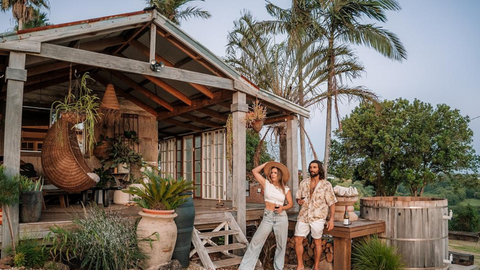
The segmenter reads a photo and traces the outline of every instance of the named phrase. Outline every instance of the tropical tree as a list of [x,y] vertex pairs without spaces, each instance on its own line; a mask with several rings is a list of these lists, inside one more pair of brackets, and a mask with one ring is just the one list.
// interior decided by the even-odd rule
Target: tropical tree
[[[393,33],[385,29],[369,22],[376,21],[384,23],[388,20],[384,11],[396,11],[401,10],[397,0],[319,0],[319,10],[322,14],[320,24],[324,32],[324,38],[327,43],[328,58],[327,63],[328,81],[327,92],[325,96],[326,102],[326,128],[325,149],[324,164],[326,172],[329,162],[331,139],[333,101],[337,109],[337,97],[339,93],[337,69],[336,66],[338,48],[344,47],[349,44],[362,45],[372,48],[388,58],[400,61],[406,59],[407,53],[398,37]],[[366,18],[370,21],[365,23],[361,20]]]
[[446,175],[453,175],[460,173],[465,175],[477,172],[480,158],[476,155],[472,145],[472,139],[473,133],[468,126],[469,118],[462,116],[458,110],[454,110],[445,104],[441,104],[434,108],[429,104],[416,100],[411,103],[403,98],[393,101],[385,101],[381,103],[382,108],[378,110],[371,105],[360,105],[347,117],[343,121],[343,132],[336,132],[339,141],[333,141],[332,164],[332,170],[346,178],[352,178],[374,186],[377,196],[391,196],[395,194],[399,185],[403,184],[410,192],[411,196],[421,196],[427,185],[439,182]]
[[[211,14],[207,11],[205,11],[200,8],[195,6],[190,6],[183,9],[180,8],[188,3],[196,0],[146,0],[147,4],[156,8],[160,13],[166,17],[171,21],[177,25],[180,25],[180,20],[185,20],[191,17],[196,17],[206,19],[210,18]],[[198,0],[201,1],[205,0]]]
[[[50,25],[51,25],[48,21],[47,15],[45,12],[41,12],[40,9],[36,8],[35,8],[33,12],[34,12],[33,18],[25,23],[24,22],[23,29],[28,29],[45,26]],[[18,25],[16,25],[15,28],[16,32],[18,29]]]
[[24,24],[36,18],[40,14],[34,9],[45,8],[50,9],[49,0],[0,0],[1,10],[5,12],[11,9],[12,11],[13,18],[17,21],[18,29],[19,30],[25,29]]

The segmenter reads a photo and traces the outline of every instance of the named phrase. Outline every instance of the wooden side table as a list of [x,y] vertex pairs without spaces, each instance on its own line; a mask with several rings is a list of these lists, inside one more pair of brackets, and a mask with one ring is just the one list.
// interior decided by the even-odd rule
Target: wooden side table
[[351,240],[354,238],[385,232],[385,222],[380,220],[381,221],[376,221],[360,219],[355,221],[350,225],[346,226],[341,222],[335,222],[335,227],[330,231],[324,230],[324,234],[331,235],[334,237],[334,260],[333,262],[334,270],[351,270]]

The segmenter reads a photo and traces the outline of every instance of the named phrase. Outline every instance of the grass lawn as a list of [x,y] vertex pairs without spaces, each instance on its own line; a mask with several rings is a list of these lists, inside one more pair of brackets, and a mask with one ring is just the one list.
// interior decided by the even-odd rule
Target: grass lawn
[[466,206],[469,204],[474,207],[480,207],[480,200],[478,199],[465,199],[467,200],[463,200],[460,204],[459,202],[459,205]]
[[475,265],[480,266],[480,243],[478,242],[461,241],[457,240],[449,240],[449,250],[452,251],[470,254],[474,255]]

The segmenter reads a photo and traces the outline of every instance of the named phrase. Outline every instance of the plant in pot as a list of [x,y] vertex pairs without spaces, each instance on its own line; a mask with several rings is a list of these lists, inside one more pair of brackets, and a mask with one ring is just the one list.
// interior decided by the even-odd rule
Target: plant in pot
[[[5,174],[5,169],[2,164],[0,167],[0,204],[4,210],[3,214],[6,218],[8,226],[11,239],[15,239],[13,234],[13,230],[10,215],[10,206],[17,204],[19,201],[20,194],[19,175],[12,176]],[[15,255],[15,243],[16,242],[12,241],[12,246],[13,252]]]
[[114,138],[106,138],[110,145],[110,147],[108,150],[109,156],[107,160],[111,163],[111,168],[117,167],[119,173],[122,172],[127,173],[130,171],[124,171],[125,169],[129,169],[133,166],[141,167],[143,164],[143,162],[141,154],[133,150],[125,141],[124,136],[118,136]]
[[267,114],[267,111],[265,107],[258,101],[260,100],[256,100],[250,107],[250,110],[245,114],[246,127],[249,128],[251,127],[256,133],[260,132]]
[[35,181],[32,179],[25,176],[20,176],[19,180],[20,182],[20,199],[21,203],[20,210],[20,221],[25,223],[36,222],[40,219],[42,209],[43,197],[42,188],[43,190],[43,177],[41,177]]
[[77,82],[74,87],[78,92],[77,96],[74,95],[74,91],[69,86],[69,91],[63,101],[55,101],[52,105],[52,107],[55,111],[55,119],[62,119],[66,122],[74,124],[83,123],[84,130],[86,134],[87,148],[90,152],[94,148],[95,144],[94,128],[95,124],[100,118],[99,107],[99,97],[93,93],[92,89],[88,88],[88,80],[94,81],[87,72],[81,78],[80,83]]
[[177,237],[177,227],[173,219],[178,216],[174,212],[176,208],[185,203],[191,195],[185,193],[194,189],[193,184],[185,179],[176,180],[171,178],[163,178],[158,171],[150,170],[146,170],[144,173],[146,180],[140,180],[142,187],[131,187],[123,192],[137,196],[133,199],[139,206],[143,208],[139,213],[142,217],[138,225],[137,236],[141,239],[147,238],[155,233],[163,241],[155,241],[151,243],[143,242],[139,242],[139,249],[149,255],[149,259],[145,261],[146,268],[154,266],[170,261],[172,257]]

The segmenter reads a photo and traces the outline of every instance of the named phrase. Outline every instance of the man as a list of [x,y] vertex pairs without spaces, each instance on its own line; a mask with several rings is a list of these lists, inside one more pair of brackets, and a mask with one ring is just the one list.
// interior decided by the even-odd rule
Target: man
[[[322,162],[315,160],[309,164],[309,171],[310,177],[302,181],[296,194],[297,203],[302,206],[297,219],[297,223],[295,229],[295,247],[298,263],[297,270],[303,270],[304,266],[302,257],[304,251],[303,244],[303,240],[310,232],[315,244],[314,270],[319,270],[319,266],[322,249],[321,246],[323,231],[326,222],[328,231],[332,230],[334,226],[334,217],[336,198],[332,186],[326,179]],[[326,220],[330,211],[330,220]]]

